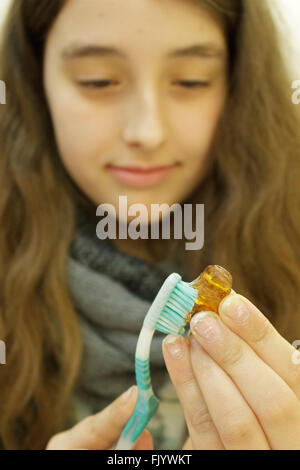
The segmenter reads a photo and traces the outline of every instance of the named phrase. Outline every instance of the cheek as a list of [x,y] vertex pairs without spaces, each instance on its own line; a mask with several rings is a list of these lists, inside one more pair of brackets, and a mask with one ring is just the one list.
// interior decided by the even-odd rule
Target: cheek
[[207,95],[195,101],[193,105],[178,113],[176,119],[176,114],[172,114],[176,120],[175,126],[177,129],[178,143],[182,150],[182,153],[190,160],[192,160],[199,165],[203,161],[211,146],[218,122],[224,103],[224,95],[221,93],[208,93]]
[[99,162],[99,166],[103,164],[109,155],[109,150],[117,132],[118,126],[118,119],[116,113],[110,108],[97,104],[93,104],[92,101],[85,100],[77,93],[68,89],[62,89],[60,91],[56,89],[54,95],[50,95],[49,101],[49,105],[53,123],[57,145],[62,159],[68,167],[82,169],[82,164]]

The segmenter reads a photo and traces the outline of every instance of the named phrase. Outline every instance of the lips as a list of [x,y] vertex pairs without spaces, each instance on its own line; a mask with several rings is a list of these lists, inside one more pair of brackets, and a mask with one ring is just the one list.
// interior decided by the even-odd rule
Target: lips
[[107,165],[106,167],[109,172],[118,180],[122,182],[131,186],[138,187],[145,187],[152,186],[161,182],[167,177],[174,168],[178,166],[178,162],[167,166],[153,167],[144,168],[142,167],[124,167],[112,165]]

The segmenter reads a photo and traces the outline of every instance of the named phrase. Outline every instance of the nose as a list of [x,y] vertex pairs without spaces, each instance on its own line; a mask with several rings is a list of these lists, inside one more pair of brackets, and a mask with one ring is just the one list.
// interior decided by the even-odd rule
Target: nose
[[136,147],[140,147],[146,150],[151,150],[161,146],[165,138],[163,125],[161,108],[157,94],[152,88],[148,87],[148,88],[137,92],[133,97],[129,105],[129,110],[125,117],[125,122],[123,132],[123,138],[128,145]]

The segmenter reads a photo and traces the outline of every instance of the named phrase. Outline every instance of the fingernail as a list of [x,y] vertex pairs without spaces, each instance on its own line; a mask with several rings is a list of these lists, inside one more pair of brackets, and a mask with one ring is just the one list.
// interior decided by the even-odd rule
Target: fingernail
[[183,351],[183,349],[180,343],[180,336],[172,335],[168,335],[164,340],[163,342],[166,346],[169,353],[170,353],[172,357],[178,359],[182,357]]
[[128,401],[130,399],[133,392],[136,387],[136,386],[132,385],[134,386],[132,386],[126,391],[121,395],[120,399],[122,403],[124,403]]
[[221,314],[226,316],[230,318],[237,323],[240,324],[246,323],[250,315],[250,310],[249,306],[245,300],[238,294],[224,299],[219,306],[219,310]]
[[190,323],[191,328],[193,333],[204,339],[206,341],[210,343],[215,341],[220,338],[221,334],[221,330],[219,325],[214,312],[206,311],[208,312],[202,312],[194,315]]

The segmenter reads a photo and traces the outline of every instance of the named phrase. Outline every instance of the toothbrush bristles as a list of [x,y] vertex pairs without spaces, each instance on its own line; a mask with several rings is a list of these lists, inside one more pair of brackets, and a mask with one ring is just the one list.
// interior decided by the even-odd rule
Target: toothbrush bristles
[[191,287],[185,281],[179,281],[172,291],[155,325],[156,329],[166,334],[182,334],[185,329],[186,323],[185,319],[187,314],[192,308],[197,297],[197,290]]

